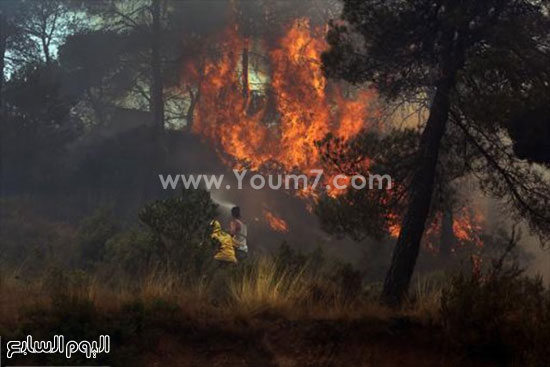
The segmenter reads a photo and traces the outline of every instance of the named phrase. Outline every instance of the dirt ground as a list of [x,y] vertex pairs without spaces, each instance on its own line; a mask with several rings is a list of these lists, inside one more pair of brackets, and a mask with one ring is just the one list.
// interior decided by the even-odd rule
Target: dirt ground
[[497,366],[489,361],[475,361],[455,354],[443,344],[439,330],[430,330],[405,318],[387,321],[369,320],[339,321],[335,320],[311,320],[303,321],[260,319],[223,329],[215,328],[191,328],[178,335],[165,335],[158,340],[158,344],[152,353],[148,353],[144,358],[145,365],[150,366],[278,366],[282,367],[323,366],[373,366],[382,367],[431,366]]

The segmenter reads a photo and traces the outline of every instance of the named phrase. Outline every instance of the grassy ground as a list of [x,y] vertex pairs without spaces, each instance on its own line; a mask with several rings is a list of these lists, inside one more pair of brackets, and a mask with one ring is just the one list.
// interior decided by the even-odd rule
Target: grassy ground
[[[459,330],[445,311],[458,314],[453,308],[471,289],[461,290],[458,301],[456,292],[446,296],[445,283],[428,278],[417,281],[413,287],[412,297],[401,310],[390,310],[377,304],[377,287],[361,288],[361,294],[348,294],[348,286],[321,277],[320,273],[312,273],[307,267],[280,268],[273,259],[263,258],[242,267],[219,269],[198,279],[186,279],[158,268],[152,269],[139,280],[125,278],[109,279],[80,272],[51,271],[33,279],[25,279],[16,272],[4,271],[0,279],[0,334],[5,339],[22,339],[30,333],[38,340],[50,340],[55,334],[78,340],[97,340],[99,335],[109,334],[112,341],[111,354],[99,356],[95,364],[150,366],[477,366],[526,365],[523,349],[503,359],[499,348],[505,348],[509,341],[499,341],[497,336],[485,336],[494,339],[475,342],[498,348],[490,353],[471,352],[467,347],[470,339],[457,344],[453,335],[458,330],[457,340],[461,340],[475,330]],[[59,355],[18,358],[13,364],[68,364]],[[536,354],[528,365],[543,366],[545,359]],[[76,365],[91,363],[77,355],[71,362]],[[480,285],[472,285],[473,290],[484,292]],[[536,323],[549,318],[545,313]],[[472,319],[471,313],[463,318]],[[485,306],[490,314],[491,306]],[[505,327],[514,327],[514,322]]]

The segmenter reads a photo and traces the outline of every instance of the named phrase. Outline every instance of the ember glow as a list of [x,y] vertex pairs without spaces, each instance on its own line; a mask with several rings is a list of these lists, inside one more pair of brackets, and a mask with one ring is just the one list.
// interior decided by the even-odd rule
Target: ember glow
[[387,220],[389,224],[388,228],[388,232],[391,237],[397,238],[399,235],[401,228],[400,218],[397,214],[391,213],[390,214],[387,219]]
[[277,216],[273,213],[267,209],[263,209],[263,214],[269,225],[274,231],[285,233],[289,231],[289,227],[287,223],[281,218]]
[[480,237],[480,233],[482,232],[482,225],[484,220],[481,214],[465,208],[463,208],[458,214],[457,218],[453,219],[453,233],[459,242],[460,244],[471,243],[475,244],[478,247],[482,247],[483,243]]
[[[483,242],[481,237],[484,219],[480,212],[470,207],[463,207],[457,212],[453,214],[452,229],[452,234],[454,238],[451,251],[455,251],[459,248],[464,246],[473,245],[477,247],[483,247]],[[443,230],[443,214],[439,211],[434,217],[427,227],[424,236],[424,244],[427,250],[431,252],[437,253],[443,244],[441,242],[442,238],[441,233]],[[397,230],[397,235],[400,233]]]

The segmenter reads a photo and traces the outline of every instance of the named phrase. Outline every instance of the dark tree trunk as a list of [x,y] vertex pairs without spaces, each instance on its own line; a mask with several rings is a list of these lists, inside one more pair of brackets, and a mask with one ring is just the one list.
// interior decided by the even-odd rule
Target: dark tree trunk
[[160,49],[161,26],[160,21],[160,17],[161,9],[160,0],[152,0],[152,28],[151,59],[151,70],[152,74],[151,93],[151,110],[153,117],[153,121],[157,135],[160,139],[164,132],[164,107],[163,88],[162,71]]
[[193,92],[192,88],[188,86],[188,90],[190,101],[189,107],[186,114],[187,129],[191,131],[193,127],[194,117],[195,108],[199,100],[200,94],[201,83],[200,82],[196,92]]
[[245,104],[248,98],[249,92],[249,80],[248,76],[249,62],[249,58],[248,39],[246,39],[245,44],[242,51],[242,75],[243,95],[245,100]]
[[51,63],[51,57],[47,40],[46,39],[44,35],[41,40],[41,42],[44,54],[46,64],[48,67]]
[[150,111],[152,115],[153,131],[153,144],[143,148],[148,150],[148,160],[143,164],[149,167],[144,172],[143,187],[141,201],[145,202],[156,196],[159,188],[158,181],[158,172],[162,172],[167,147],[165,146],[164,123],[165,118],[163,88],[163,78],[161,58],[161,0],[151,0],[151,12],[152,18],[151,35],[151,56],[150,63],[151,71],[150,98]]
[[418,166],[411,182],[408,208],[403,220],[401,230],[392,257],[390,267],[386,275],[381,299],[383,303],[393,307],[399,306],[407,292],[416,262],[424,229],[430,206],[433,192],[435,175],[440,143],[445,132],[450,106],[450,92],[454,82],[454,78],[445,78],[438,85],[430,110],[430,114],[420,140]]

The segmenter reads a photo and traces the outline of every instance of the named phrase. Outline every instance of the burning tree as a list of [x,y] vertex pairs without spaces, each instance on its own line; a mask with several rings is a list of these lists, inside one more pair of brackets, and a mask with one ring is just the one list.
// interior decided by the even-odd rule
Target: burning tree
[[[419,131],[415,128],[394,129],[386,135],[364,131],[350,139],[346,140],[330,135],[318,143],[325,170],[339,172],[348,176],[376,174],[389,174],[392,178],[392,190],[358,190],[350,189],[338,195],[322,195],[317,203],[316,210],[324,229],[332,234],[348,236],[358,241],[370,238],[381,240],[387,237],[397,238],[401,229],[400,220],[403,216],[407,205],[407,191],[412,179],[411,171],[418,163],[417,147],[420,139]],[[472,155],[468,153],[458,157],[449,150],[456,134],[451,133],[442,141],[442,155],[436,171],[437,180],[427,222],[426,236],[424,236],[423,243],[425,249],[446,263],[451,259],[450,255],[460,249],[469,250],[484,246],[481,238],[484,216],[472,201],[464,198],[460,187],[470,181],[468,176],[472,171],[464,164]]]
[[[399,232],[399,220],[402,210],[394,208],[402,205],[403,189],[410,178],[404,176],[415,162],[411,161],[419,136],[417,132],[406,131],[402,134],[394,134],[375,143],[376,136],[383,131],[378,123],[381,115],[376,92],[373,88],[360,88],[329,80],[322,74],[321,55],[328,46],[324,38],[327,28],[316,26],[312,18],[302,15],[271,25],[272,35],[255,28],[256,22],[247,22],[248,17],[237,11],[230,24],[216,32],[202,37],[193,54],[183,58],[180,91],[188,101],[188,108],[185,112],[187,127],[211,141],[227,164],[261,170],[307,173],[310,169],[323,167],[327,184],[334,175],[345,173],[349,176],[359,173],[366,175],[381,166],[380,174],[390,173],[400,186],[388,193],[369,192],[366,197],[360,198],[365,192],[348,192],[332,188],[327,192],[328,196],[349,203],[363,202],[362,209],[340,221],[331,220],[328,226],[336,225],[357,239],[366,236],[378,237],[389,231],[395,237]],[[300,196],[317,200],[325,187],[317,192],[311,189],[298,192]],[[273,230],[285,232],[265,211],[263,215]],[[471,231],[454,231],[451,220],[450,231],[470,241]],[[346,210],[341,206],[327,206],[324,200],[320,205],[323,209]],[[330,144],[327,134],[343,144]],[[322,157],[323,152],[331,154],[330,163]],[[269,9],[259,6],[262,14],[270,14]],[[369,201],[369,210],[366,209],[364,198]],[[360,228],[363,223],[369,223],[369,228]],[[402,155],[394,154],[396,149],[401,149]],[[349,145],[345,153],[342,148],[345,144]],[[358,161],[355,166],[348,161]],[[403,149],[406,144],[411,149]],[[393,172],[395,168],[403,172]]]
[[[208,37],[201,43],[202,49],[198,54],[183,59],[180,90],[190,103],[186,115],[188,128],[211,142],[227,165],[261,171],[309,174],[310,170],[321,168],[321,155],[315,144],[329,134],[348,140],[366,127],[377,129],[369,124],[377,115],[376,92],[371,89],[364,90],[328,80],[322,74],[320,55],[328,47],[324,38],[326,29],[316,24],[310,17],[302,16],[281,20],[270,34],[256,30],[238,17],[223,30]],[[263,216],[272,229],[283,233],[288,230],[267,211],[263,211]],[[308,187],[295,193],[308,200],[317,196],[317,192]]]
[[[340,22],[333,22],[327,39],[332,48],[323,55],[324,71],[330,77],[344,79],[353,83],[371,82],[384,97],[393,100],[421,97],[430,110],[418,146],[418,161],[408,189],[407,208],[384,286],[382,300],[389,305],[399,305],[409,286],[432,201],[437,164],[440,159],[440,146],[445,136],[451,134],[459,140],[449,148],[457,153],[476,152],[466,163],[480,181],[482,189],[504,200],[516,218],[525,218],[544,241],[550,233],[550,189],[547,181],[535,168],[515,157],[505,131],[509,123],[525,115],[524,111],[548,104],[549,89],[548,80],[550,69],[548,1],[497,0],[483,1],[418,0],[366,1],[345,0]],[[530,129],[527,120],[524,128]]]

